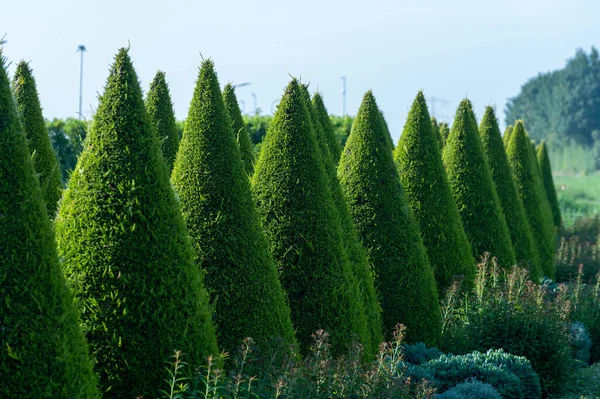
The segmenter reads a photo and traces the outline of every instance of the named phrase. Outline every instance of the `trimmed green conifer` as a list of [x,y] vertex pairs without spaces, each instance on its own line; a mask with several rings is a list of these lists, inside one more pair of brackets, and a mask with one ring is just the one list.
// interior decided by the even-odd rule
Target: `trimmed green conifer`
[[54,218],[61,195],[62,183],[60,166],[52,148],[47,128],[42,112],[35,81],[32,71],[27,62],[22,61],[18,65],[13,80],[13,90],[18,110],[32,156],[35,170],[39,178],[43,197],[50,218]]
[[510,138],[513,128],[512,124],[511,126],[510,124],[505,130],[504,134],[502,137],[503,144],[505,148],[506,149],[507,149]]
[[384,125],[373,94],[370,90],[365,95],[353,124],[352,129],[342,155],[338,171],[340,182],[351,213],[363,244],[373,265],[376,276],[376,285],[381,304],[386,338],[390,339],[397,323],[404,323],[407,327],[407,338],[409,342],[423,342],[434,346],[441,333],[441,318],[435,279],[414,217],[406,201],[396,166],[388,142],[389,134]]
[[542,277],[537,250],[529,224],[513,178],[495,114],[493,108],[488,106],[480,125],[479,132],[487,162],[490,168],[497,192],[506,220],[517,261],[528,269],[532,280],[539,281]]
[[450,129],[447,123],[443,122],[442,121],[439,125],[439,129],[442,143],[442,151],[445,145],[450,132]]
[[552,175],[552,171],[549,157],[545,141],[542,141],[537,150],[537,157],[539,164],[542,180],[552,212],[554,225],[557,228],[561,228],[562,220],[555,187]]
[[126,49],[121,49],[116,56],[83,149],[64,196],[56,221],[58,247],[67,279],[74,289],[76,302],[82,311],[82,322],[93,354],[97,362],[95,369],[99,377],[101,390],[110,398],[156,397],[166,376],[164,363],[176,349],[181,350],[190,364],[197,364],[206,356],[218,352],[207,296],[203,286],[201,273],[193,262],[192,250],[179,206],[169,181],[168,170],[160,150],[160,142],[147,116],[138,79]]
[[335,133],[321,94],[317,92],[313,95],[312,104],[314,108],[316,120],[319,122],[323,130],[330,154],[334,165],[338,165],[341,154],[341,147],[335,135]]
[[179,133],[177,127],[172,103],[164,72],[158,71],[150,85],[146,100],[146,108],[150,121],[156,132],[161,143],[162,153],[169,171],[172,170],[179,143]]
[[0,153],[0,252],[0,368],[0,396],[8,398],[94,398],[99,397],[86,342],[78,323],[78,314],[60,267],[52,228],[27,144],[26,136],[22,127],[11,91],[4,58],[0,48],[0,142],[2,146]]
[[544,208],[543,190],[537,176],[535,161],[533,156],[529,139],[525,132],[523,121],[517,121],[511,133],[507,151],[508,158],[519,195],[524,207],[526,216],[528,221],[537,247],[541,271],[546,277],[553,278],[554,274],[554,253],[552,220],[547,218]]
[[456,202],[464,230],[470,242],[474,257],[479,260],[486,252],[497,258],[499,264],[503,267],[509,268],[515,264],[515,256],[505,219],[487,161],[486,161],[470,101],[466,99],[459,104],[451,131],[443,151],[443,160],[452,192]]
[[205,285],[214,304],[214,317],[221,349],[234,354],[245,337],[252,337],[260,347],[264,348],[280,337],[286,345],[295,343],[289,310],[267,242],[255,208],[248,179],[224,101],[231,94],[236,101],[232,90],[222,95],[213,62],[207,59],[202,64],[186,122],[185,131],[176,160],[172,176],[172,183],[181,202],[182,213],[189,232],[197,263],[205,272]]
[[444,145],[444,140],[441,134],[440,127],[435,117],[431,117],[431,121],[433,133],[438,139],[440,147],[440,149],[443,149]]
[[365,353],[369,359],[375,353],[383,340],[381,310],[375,289],[374,277],[367,259],[365,250],[362,245],[342,191],[337,175],[337,169],[328,145],[328,138],[314,107],[310,100],[310,96],[306,85],[302,85],[309,117],[314,129],[323,163],[327,184],[331,192],[335,215],[334,219],[339,220],[345,254],[350,265],[357,289],[357,293],[361,298],[369,331],[369,341],[365,348]]
[[[254,198],[274,256],[284,289],[288,294],[293,322],[302,352],[306,352],[313,341],[311,335],[321,328],[328,332],[333,351],[338,354],[345,351],[355,335],[362,339],[368,336],[367,324],[362,304],[353,287],[352,271],[345,257],[339,220],[335,220],[335,213],[315,132],[311,128],[302,88],[297,80],[293,79],[286,89],[265,137],[252,179]],[[368,345],[368,339],[360,342]]]
[[223,93],[223,98],[230,122],[232,130],[236,138],[245,170],[248,175],[252,175],[255,161],[254,150],[247,132],[239,105],[237,99],[234,86],[229,82],[224,88]]
[[469,242],[461,224],[459,213],[449,185],[442,161],[438,139],[434,136],[424,94],[419,92],[410,111],[402,134],[394,152],[394,157],[399,168],[401,182],[406,194],[407,200],[412,209],[417,220],[430,263],[433,268],[439,292],[443,292],[459,276],[463,276],[464,288],[469,291],[473,286],[475,274],[475,260],[472,254]]

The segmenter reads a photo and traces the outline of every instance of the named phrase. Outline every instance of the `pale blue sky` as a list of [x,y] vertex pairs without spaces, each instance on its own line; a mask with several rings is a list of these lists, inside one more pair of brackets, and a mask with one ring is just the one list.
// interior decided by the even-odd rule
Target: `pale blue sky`
[[423,89],[426,96],[449,100],[448,105],[436,104],[436,115],[442,119],[450,120],[459,101],[466,96],[472,100],[479,118],[486,105],[495,105],[501,120],[506,99],[517,94],[521,85],[539,72],[560,68],[579,46],[588,51],[592,45],[600,46],[600,0],[508,0],[491,2],[482,0],[315,1],[159,1],[155,0],[137,1],[5,0],[0,15],[0,37],[6,32],[5,54],[13,64],[8,70],[13,73],[15,63],[22,59],[31,61],[46,118],[77,116],[79,84],[79,54],[75,51],[80,43],[87,47],[84,64],[84,115],[90,119],[106,80],[109,66],[118,48],[131,44],[130,53],[145,91],[158,68],[166,72],[178,120],[186,117],[202,55],[214,59],[222,86],[229,81],[236,83],[250,81],[252,85],[238,89],[238,98],[245,103],[245,112],[252,112],[252,93],[256,94],[259,108],[269,114],[273,101],[279,98],[291,75],[301,77],[323,93],[329,112],[341,114],[341,75],[347,76],[347,111],[355,114],[365,90],[372,89],[389,122],[394,138],[399,138],[409,107],[418,90]]

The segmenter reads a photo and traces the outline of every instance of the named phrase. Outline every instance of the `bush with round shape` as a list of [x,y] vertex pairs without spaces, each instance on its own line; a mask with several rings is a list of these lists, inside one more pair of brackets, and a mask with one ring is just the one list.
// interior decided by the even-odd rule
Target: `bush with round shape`
[[244,168],[247,174],[251,176],[253,172],[255,159],[254,154],[254,150],[247,132],[239,105],[237,99],[234,86],[230,83],[225,85],[223,92],[223,98],[227,111],[231,125],[232,130],[238,144]]
[[27,139],[19,117],[11,91],[4,58],[0,49],[0,139],[2,147],[0,154],[0,243],[0,343],[0,396],[8,398],[57,398],[61,397],[92,398],[99,397],[86,342],[78,321],[78,313],[60,267],[53,231],[27,144]]
[[14,75],[12,87],[14,94],[23,129],[27,137],[28,146],[32,155],[35,171],[39,178],[43,198],[50,218],[54,218],[61,195],[62,183],[60,166],[52,148],[45,121],[43,116],[35,80],[28,62],[22,61],[18,65]]
[[449,183],[458,208],[464,230],[470,242],[474,257],[479,260],[485,253],[489,253],[498,259],[501,266],[508,268],[515,264],[515,256],[505,219],[491,174],[485,157],[475,121],[471,102],[465,99],[460,104],[457,110],[452,128],[443,151],[443,159],[447,174]]
[[56,221],[58,248],[67,280],[73,288],[76,302],[82,313],[82,324],[94,357],[101,390],[110,398],[155,397],[166,375],[164,362],[172,356],[175,350],[181,350],[192,364],[199,364],[204,357],[218,352],[208,301],[200,272],[193,261],[192,251],[179,206],[171,186],[158,138],[147,116],[138,79],[126,49],[121,49],[116,56],[84,146],[64,196]]
[[592,344],[592,340],[584,324],[580,322],[572,322],[569,326],[570,341],[572,358],[584,365],[588,365],[590,360],[590,351]]
[[546,144],[543,140],[538,147],[537,152],[537,157],[543,184],[553,215],[553,223],[556,228],[560,228],[562,223],[561,215],[557,197],[556,190],[552,175],[552,170]]
[[498,391],[494,387],[489,384],[483,383],[474,378],[450,388],[447,392],[433,396],[436,399],[502,399],[502,397]]
[[429,348],[423,343],[421,342],[413,345],[409,344],[403,346],[403,357],[405,361],[409,363],[417,366],[422,364],[430,360],[436,359],[442,356],[443,354],[440,350],[434,347]]
[[399,168],[400,179],[408,202],[418,223],[430,264],[433,268],[439,292],[444,292],[458,276],[462,276],[464,289],[468,291],[472,287],[475,274],[475,263],[467,237],[462,226],[456,204],[451,191],[442,161],[438,139],[434,136],[424,94],[419,92],[412,106],[402,135],[394,151],[394,158]]
[[214,306],[214,318],[221,348],[230,353],[235,352],[245,337],[251,337],[258,346],[264,349],[278,337],[286,346],[295,342],[290,313],[267,242],[253,202],[249,181],[229,119],[212,60],[207,60],[202,63],[190,107],[183,136],[173,169],[172,182],[180,202],[183,215],[191,240],[196,262],[205,274],[205,285]]
[[529,278],[538,283],[542,277],[542,273],[540,269],[538,253],[529,224],[513,178],[495,114],[493,107],[486,107],[484,116],[480,124],[479,131],[483,148],[496,188],[499,200],[503,210],[513,246],[517,262],[525,267],[529,272]]
[[282,284],[289,298],[292,320],[301,349],[306,354],[312,342],[311,335],[320,329],[329,332],[333,353],[344,353],[356,335],[364,344],[369,342],[368,328],[361,300],[355,293],[351,268],[345,257],[340,222],[336,217],[331,191],[327,184],[327,179],[316,136],[311,126],[303,90],[299,82],[294,78],[286,88],[284,94],[266,134],[252,180],[254,198],[278,268]]
[[402,322],[407,328],[407,342],[423,341],[430,345],[435,343],[441,333],[441,318],[435,278],[427,257],[416,221],[407,203],[394,160],[388,142],[389,134],[386,129],[374,96],[369,90],[364,96],[342,155],[338,171],[341,186],[351,214],[376,276],[376,285],[383,313],[384,326],[387,338],[391,337],[396,325]]

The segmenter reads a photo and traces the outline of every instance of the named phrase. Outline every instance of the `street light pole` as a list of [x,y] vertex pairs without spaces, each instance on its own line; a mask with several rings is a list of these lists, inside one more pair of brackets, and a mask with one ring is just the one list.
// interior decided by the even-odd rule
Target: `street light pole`
[[346,76],[341,76],[342,82],[342,116],[345,116],[346,114]]
[[83,66],[84,52],[86,51],[86,47],[83,45],[79,45],[77,51],[81,53],[80,64],[80,80],[79,101],[79,119],[83,118],[82,117],[82,95],[83,73]]

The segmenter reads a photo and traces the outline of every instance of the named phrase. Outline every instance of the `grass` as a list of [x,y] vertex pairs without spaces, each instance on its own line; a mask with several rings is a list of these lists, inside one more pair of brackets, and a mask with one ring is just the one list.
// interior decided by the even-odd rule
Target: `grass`
[[553,397],[553,399],[595,399],[600,398],[600,363],[598,363],[593,366],[580,369],[573,376],[570,386],[565,387],[565,393],[560,396]]
[[556,186],[559,203],[565,226],[570,226],[578,218],[585,216],[591,216],[600,212],[600,171],[593,174],[576,174],[572,175],[554,174],[554,181]]

